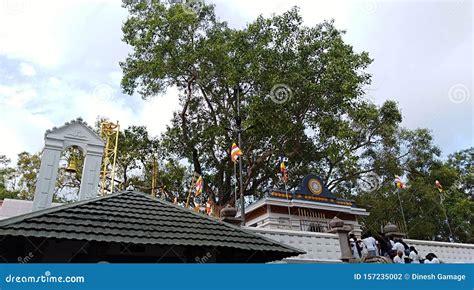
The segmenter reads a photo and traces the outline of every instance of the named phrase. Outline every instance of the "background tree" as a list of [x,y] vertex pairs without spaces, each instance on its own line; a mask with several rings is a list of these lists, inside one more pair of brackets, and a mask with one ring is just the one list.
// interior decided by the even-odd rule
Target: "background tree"
[[[243,146],[245,170],[244,179],[245,194],[258,196],[262,190],[277,183],[277,158],[281,153],[290,158],[291,186],[295,186],[302,176],[311,172],[321,174],[330,188],[342,195],[347,193],[350,186],[361,174],[374,170],[368,150],[389,144],[402,117],[395,103],[388,102],[378,107],[363,100],[363,86],[370,83],[370,76],[363,70],[372,62],[366,53],[357,53],[341,39],[343,32],[336,29],[332,22],[325,22],[313,27],[304,27],[297,7],[281,15],[268,18],[261,17],[241,30],[232,29],[216,17],[213,6],[199,5],[194,15],[180,5],[167,6],[155,1],[151,3],[124,3],[131,13],[123,27],[124,41],[135,49],[121,65],[124,73],[122,87],[126,93],[132,94],[136,91],[144,98],[150,98],[165,91],[170,87],[177,87],[180,92],[180,109],[174,115],[171,125],[162,139],[163,149],[169,154],[192,164],[195,171],[205,176],[207,194],[222,204],[232,202],[231,187],[233,167],[229,157],[230,144],[237,138],[224,128],[235,127],[237,93],[242,99],[243,126],[253,125],[255,129],[245,133]],[[272,90],[285,88],[292,98],[282,105],[271,100]]]
[[117,172],[116,177],[123,183],[122,188],[126,188],[130,185],[130,176],[141,174],[151,156],[156,150],[156,145],[153,144],[154,140],[150,139],[145,126],[132,126],[122,131],[119,135],[117,161]]
[[0,155],[0,200],[2,200],[6,198],[17,198],[18,194],[18,192],[12,189],[13,184],[14,180],[14,168],[9,167],[11,161],[4,155]]
[[474,147],[459,151],[452,154],[448,156],[447,164],[452,167],[456,169],[459,173],[459,180],[458,185],[460,189],[472,199],[474,198]]
[[17,178],[17,184],[16,184],[19,194],[20,199],[24,199],[31,200],[33,199],[36,185],[37,177],[39,170],[41,162],[41,153],[33,154],[26,152],[22,152],[18,154],[17,166],[16,167],[15,174]]
[[[358,205],[369,209],[371,215],[362,220],[364,227],[373,231],[379,231],[388,221],[403,226],[402,206],[408,229],[408,236],[415,239],[466,242],[473,242],[474,230],[474,203],[465,189],[467,185],[464,174],[467,170],[452,166],[453,162],[451,157],[444,161],[439,158],[440,151],[432,142],[432,138],[428,131],[420,129],[413,131],[405,131],[400,134],[397,142],[398,154],[404,156],[392,165],[392,172],[386,167],[384,173],[379,171],[378,179],[375,187],[360,191],[355,197]],[[394,183],[394,174],[401,175],[407,182],[407,188],[403,190],[396,190]],[[458,156],[458,164],[468,164],[469,155],[458,152],[450,156]],[[435,180],[440,181],[444,189],[441,193],[435,187]],[[386,160],[383,164],[390,164]]]

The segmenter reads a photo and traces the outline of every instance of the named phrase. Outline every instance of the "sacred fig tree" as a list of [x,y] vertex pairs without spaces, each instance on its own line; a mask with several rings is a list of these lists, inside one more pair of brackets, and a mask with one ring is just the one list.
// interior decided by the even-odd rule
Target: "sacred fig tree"
[[256,196],[269,187],[282,187],[278,178],[278,156],[287,156],[290,177],[288,188],[296,187],[303,176],[311,172],[319,174],[336,194],[345,195],[360,175],[375,170],[373,152],[393,145],[396,132],[401,120],[401,115],[395,102],[388,102],[378,107],[364,99],[364,87],[370,83],[370,76],[365,70],[372,61],[366,52],[356,53],[351,46],[343,41],[343,31],[336,29],[334,21],[326,21],[312,27],[305,26],[298,8],[268,18],[261,16],[241,29],[232,28],[217,18],[213,7],[196,1],[191,7],[180,4],[171,5],[154,1],[123,2],[130,14],[123,26],[123,39],[133,50],[121,64],[123,71],[122,88],[125,93],[150,98],[162,94],[172,87],[178,89],[180,105],[162,138],[160,149],[171,156],[186,160],[199,173],[203,174],[205,182],[205,194],[221,204],[233,203],[234,166],[230,158],[230,146],[237,138],[231,129],[236,127],[237,104],[240,99],[242,126],[251,128],[243,133],[241,148],[243,152],[243,179],[245,195]]

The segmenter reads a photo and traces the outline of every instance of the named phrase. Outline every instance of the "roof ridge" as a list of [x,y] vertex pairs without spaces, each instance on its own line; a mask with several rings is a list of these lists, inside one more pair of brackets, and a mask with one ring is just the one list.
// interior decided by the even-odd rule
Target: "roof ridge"
[[69,203],[58,206],[51,207],[40,210],[35,211],[12,217],[6,219],[0,220],[0,227],[6,226],[14,223],[23,221],[32,218],[45,214],[57,212],[66,209],[73,208],[98,201],[107,199],[125,194],[131,191],[126,190],[103,196],[101,196],[90,199]]

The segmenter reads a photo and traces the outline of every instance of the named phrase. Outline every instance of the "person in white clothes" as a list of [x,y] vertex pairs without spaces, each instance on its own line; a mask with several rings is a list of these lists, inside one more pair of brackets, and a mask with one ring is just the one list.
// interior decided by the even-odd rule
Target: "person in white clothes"
[[402,258],[404,256],[405,248],[405,247],[401,242],[400,240],[396,240],[394,245],[392,249],[397,253],[399,252],[397,251],[401,251],[403,254]]
[[362,241],[364,245],[364,246],[367,250],[368,254],[366,255],[369,257],[376,256],[376,252],[377,248],[375,237],[374,239],[369,231],[365,236],[365,237]]
[[409,258],[411,262],[411,263],[415,263],[419,264],[420,262],[420,258],[417,251],[414,246],[410,246],[410,251]]
[[353,256],[353,258],[357,258],[355,259],[361,258],[361,251],[359,243],[359,239],[358,241],[357,238],[354,234],[350,234],[349,239],[349,241],[351,248]]
[[426,254],[426,258],[424,262],[426,264],[439,264],[440,262],[440,261],[435,254],[431,253],[430,252],[427,256]]
[[391,247],[392,245],[392,250],[394,250],[394,247],[395,243],[393,239],[393,237],[390,237],[389,241],[390,240]]
[[397,255],[393,258],[393,262],[396,263],[398,263],[403,264],[404,262],[403,255],[404,255],[403,251],[397,251]]

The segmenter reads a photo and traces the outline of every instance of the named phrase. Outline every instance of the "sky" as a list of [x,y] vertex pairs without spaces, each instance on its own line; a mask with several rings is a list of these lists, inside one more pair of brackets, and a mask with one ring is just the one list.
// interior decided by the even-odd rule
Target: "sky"
[[[119,121],[122,127],[145,124],[152,135],[161,134],[172,117],[172,112],[178,108],[177,91],[172,89],[165,94],[146,101],[137,96],[124,95],[119,87],[122,74],[119,64],[132,49],[122,42],[121,26],[127,17],[127,12],[118,0],[0,0],[0,152],[15,161],[17,154],[23,151],[36,152],[42,150],[44,131],[79,117],[91,124],[100,116]],[[378,1],[348,0],[304,0],[298,1],[274,0],[213,0],[206,3],[215,3],[217,15],[235,28],[242,28],[260,15],[280,14],[294,6],[299,6],[306,26],[312,26],[324,20],[334,19],[336,27],[346,31],[344,38],[358,52],[367,51],[374,61],[368,69],[373,76],[372,84],[366,88],[368,98],[380,105],[388,99],[397,101],[403,113],[403,125],[409,129],[429,128],[444,155],[474,146],[473,33],[473,4],[470,0],[432,1],[382,0]]]

